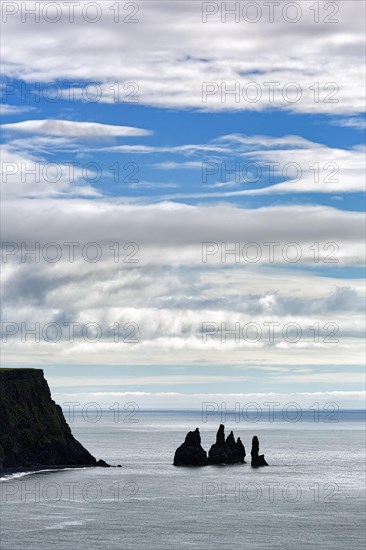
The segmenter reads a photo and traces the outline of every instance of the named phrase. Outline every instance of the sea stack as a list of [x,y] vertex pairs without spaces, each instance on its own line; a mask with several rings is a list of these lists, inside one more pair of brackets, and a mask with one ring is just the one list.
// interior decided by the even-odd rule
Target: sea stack
[[0,368],[0,475],[9,471],[60,467],[95,466],[109,466],[103,461],[97,461],[73,436],[63,414],[61,407],[52,400],[49,387],[41,369]]
[[208,455],[209,464],[230,464],[245,463],[245,449],[240,439],[240,437],[236,443],[232,430],[225,441],[225,428],[222,423],[219,427],[216,437],[216,443],[212,445]]
[[239,457],[239,462],[242,463],[246,463],[245,459],[246,455],[246,453],[245,448],[240,438],[240,436],[237,440],[237,449]]
[[259,441],[257,435],[252,438],[251,460],[251,466],[255,468],[261,467],[264,466],[268,466],[268,465],[264,457],[264,455],[259,455]]
[[200,433],[197,427],[196,430],[188,432],[185,439],[184,443],[176,450],[173,464],[176,466],[204,466],[208,465],[207,452],[201,447],[201,438]]

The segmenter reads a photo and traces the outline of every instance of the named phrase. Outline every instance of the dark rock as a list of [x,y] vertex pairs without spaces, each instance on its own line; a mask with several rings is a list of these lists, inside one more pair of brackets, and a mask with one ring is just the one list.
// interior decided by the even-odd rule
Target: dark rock
[[48,385],[41,369],[4,368],[0,370],[0,472],[18,469],[39,469],[43,467],[60,467],[96,466],[96,460],[73,436],[63,414],[61,407],[52,400]]
[[225,441],[224,425],[220,424],[216,437],[216,443],[211,446],[208,456],[209,462],[211,464],[229,464],[244,463],[245,451],[240,439],[236,443],[232,430]]
[[111,466],[105,462],[105,461],[101,459],[96,462],[96,466],[101,467],[108,468]]
[[252,440],[251,459],[251,466],[255,468],[264,466],[268,466],[268,465],[264,457],[264,455],[259,455],[259,441],[257,436],[254,436]]
[[264,456],[265,455],[259,455],[258,459],[258,463],[259,467],[266,466],[268,466],[268,464],[265,459]]
[[236,450],[236,442],[233,433],[233,431],[231,431],[229,435],[226,439],[226,445],[230,447],[231,448]]
[[225,444],[225,429],[223,424],[220,424],[218,431],[216,435],[216,445],[219,446],[224,446]]
[[230,449],[226,447],[225,440],[224,426],[225,425],[221,424],[217,432],[216,439],[216,443],[212,445],[209,451],[208,455],[208,459],[210,464],[226,464],[231,463],[231,456],[232,454]]
[[188,433],[183,444],[176,450],[173,464],[176,466],[203,466],[208,465],[207,452],[201,447],[201,439],[198,427],[196,430]]
[[240,464],[241,463],[246,463],[245,459],[246,453],[245,448],[240,438],[241,437],[239,437],[236,444],[237,446],[237,450]]
[[231,463],[238,463],[240,462],[239,455],[239,449],[235,440],[234,435],[232,430],[226,440],[226,447],[230,450],[232,454]]

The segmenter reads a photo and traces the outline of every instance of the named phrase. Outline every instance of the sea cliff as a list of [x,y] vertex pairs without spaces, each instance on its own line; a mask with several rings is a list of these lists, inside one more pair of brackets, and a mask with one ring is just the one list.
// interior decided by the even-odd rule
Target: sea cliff
[[64,417],[61,407],[52,400],[48,384],[41,369],[0,368],[0,474],[21,469],[36,469],[43,467],[94,466],[98,465],[96,460],[74,437]]

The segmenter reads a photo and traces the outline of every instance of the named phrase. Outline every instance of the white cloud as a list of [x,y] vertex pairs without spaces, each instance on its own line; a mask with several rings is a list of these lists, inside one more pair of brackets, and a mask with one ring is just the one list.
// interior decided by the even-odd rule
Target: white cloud
[[145,136],[151,133],[147,130],[124,126],[118,126],[103,124],[92,122],[80,122],[61,120],[30,120],[20,122],[2,125],[2,129],[14,132],[21,132],[48,135],[51,136],[77,137],[101,137],[124,136]]
[[[3,360],[9,364],[48,365],[168,364],[260,366],[272,384],[360,385],[362,376],[357,372],[336,371],[335,364],[358,365],[364,360],[362,306],[364,286],[348,269],[364,264],[364,214],[320,206],[275,206],[255,209],[239,208],[223,203],[208,206],[179,204],[171,201],[185,197],[222,199],[253,193],[313,192],[342,193],[363,191],[363,148],[342,149],[327,147],[299,136],[223,136],[208,144],[187,144],[163,147],[138,144],[101,147],[81,147],[78,138],[150,135],[142,128],[62,120],[28,120],[2,126],[7,132],[28,134],[5,145],[5,162],[31,170],[37,161],[44,170],[48,153],[122,153],[183,155],[184,163],[162,159],[155,169],[200,169],[199,156],[224,160],[235,155],[245,162],[280,163],[281,167],[295,160],[304,172],[299,182],[283,181],[264,190],[236,189],[232,192],[170,195],[163,197],[133,199],[100,197],[94,188],[82,184],[78,171],[74,183],[63,177],[53,183],[43,176],[30,184],[17,172],[6,177],[3,240],[34,249],[35,244],[59,243],[79,242],[76,261],[20,261],[17,254],[4,264],[4,320],[19,323],[98,323],[110,335],[97,344],[89,343],[78,334],[74,342],[35,343],[9,339],[3,350]],[[282,18],[273,23],[222,22],[219,16],[202,23],[202,2],[141,2],[138,24],[113,23],[112,1],[99,4],[104,14],[96,25],[82,20],[79,12],[87,5],[84,0],[75,8],[76,20],[71,25],[64,16],[58,23],[21,21],[19,13],[9,17],[4,27],[3,72],[11,78],[24,78],[30,88],[35,83],[34,100],[49,81],[63,87],[63,97],[68,87],[59,80],[70,79],[75,83],[75,97],[67,105],[87,100],[83,83],[97,81],[101,96],[97,102],[113,103],[127,101],[126,95],[138,88],[137,102],[143,105],[210,110],[263,110],[271,107],[297,113],[330,114],[333,122],[359,128],[364,103],[363,72],[364,28],[358,1],[340,2],[339,24],[314,23],[308,2],[301,2],[303,21],[293,25]],[[204,344],[200,336],[201,322],[228,323],[298,322],[305,332],[298,345],[285,341],[249,343],[223,342],[217,337]],[[254,265],[240,256],[238,263],[222,261],[222,244],[229,249],[252,242],[258,244],[263,253]],[[141,330],[141,341],[133,345],[112,342],[110,329],[114,323],[137,322]],[[310,325],[336,322],[340,327],[340,343],[313,342]],[[148,383],[223,384],[226,376],[145,378]],[[138,265],[114,261],[111,244],[139,243]],[[103,260],[94,264],[80,257],[80,248],[91,241],[102,247]],[[290,266],[282,252],[290,241],[300,247],[302,255],[300,263]],[[258,102],[243,98],[243,85],[255,81],[262,94]],[[295,82],[303,97],[291,102],[283,92],[289,82]],[[202,242],[214,243],[218,250],[202,263]],[[231,93],[224,102],[220,93],[220,85],[239,88],[239,101]],[[215,82],[205,104],[201,99],[204,82]],[[293,365],[314,366],[313,371],[283,372]],[[269,262],[267,242],[278,243],[274,261]],[[245,372],[232,379],[245,386],[251,376]],[[325,164],[338,164],[335,182]],[[311,165],[320,164],[320,181],[315,181]],[[277,82],[272,100],[269,96],[268,82]],[[326,264],[333,251],[340,263]],[[321,15],[328,10],[326,2],[318,3]],[[318,245],[320,253],[319,262],[313,260]],[[142,380],[137,376],[130,381],[137,386]],[[140,185],[149,188],[153,183],[143,180]],[[328,372],[321,372],[319,364],[328,366]],[[113,96],[118,82],[120,98]],[[5,112],[15,114],[14,108],[5,107]],[[82,200],[79,196],[93,196],[93,200]],[[29,108],[21,103],[16,112]],[[337,272],[337,267],[344,268],[342,278]],[[344,393],[345,403],[354,396]]]
[[[157,163],[153,165],[151,165],[155,168],[162,170],[168,170],[193,169],[202,169],[202,163],[198,161],[178,162],[168,161],[164,161],[166,162]],[[156,152],[160,151],[158,150],[158,148]]]
[[[344,265],[363,262],[364,213],[345,211],[322,206],[277,206],[252,209],[239,208],[228,204],[221,204],[210,206],[197,206],[168,202],[150,205],[128,204],[119,198],[111,200],[40,200],[6,201],[3,206],[4,228],[3,240],[18,242],[45,242],[44,227],[47,227],[47,242],[54,241],[61,243],[68,241],[88,242],[95,241],[101,245],[112,244],[117,240],[121,242],[137,242],[140,246],[139,260],[143,262],[183,264],[187,261],[202,265],[202,243],[217,243],[219,247],[215,254],[207,255],[207,265],[222,265],[220,243],[226,243],[227,247],[236,242],[244,244],[252,241],[261,245],[266,242],[279,242],[277,260],[284,263],[282,248],[290,242],[297,242],[302,248],[302,261],[314,262],[314,251],[310,248],[311,244],[319,243],[321,261],[332,253],[332,249],[322,248],[329,242],[337,243],[339,249],[334,256]],[[263,246],[263,254],[259,259],[268,263],[269,251],[265,255]],[[159,252],[162,247],[167,255],[163,258]],[[291,236],[287,230],[291,227]],[[232,263],[230,256],[227,260]]]
[[365,117],[351,117],[349,118],[340,118],[334,119],[333,124],[339,126],[348,127],[363,131],[365,130],[366,126],[366,121]]
[[279,148],[268,149],[262,152],[256,152],[250,153],[250,157],[258,159],[263,163],[270,163],[274,168],[274,174],[282,178],[285,174],[289,180],[262,189],[248,190],[246,194],[289,193],[332,193],[365,192],[365,186],[364,176],[365,170],[365,148],[358,146],[348,149],[331,148],[312,143],[300,149],[289,146],[283,149]]
[[[64,7],[61,20],[48,23],[42,13],[38,24],[31,15],[22,23],[20,11],[8,17],[3,34],[3,72],[11,77],[23,78],[28,82],[52,82],[65,79],[80,83],[76,96],[83,98],[82,82],[89,81],[100,83],[102,93],[99,101],[115,102],[116,83],[120,83],[120,102],[131,99],[131,89],[123,87],[129,82],[138,88],[138,95],[132,97],[141,103],[167,108],[190,108],[212,110],[259,110],[275,108],[308,113],[353,114],[364,110],[363,84],[364,80],[364,3],[352,0],[339,3],[338,23],[329,23],[325,18],[329,15],[329,4],[324,0],[319,1],[319,22],[314,21],[315,13],[307,0],[297,1],[301,11],[299,23],[289,22],[283,14],[284,1],[278,6],[274,22],[270,22],[267,9],[261,6],[262,15],[256,23],[244,21],[242,16],[237,23],[231,16],[224,24],[219,13],[202,23],[202,3],[192,1],[180,2],[146,2],[139,4],[138,23],[123,22],[126,12],[120,12],[120,22],[114,22],[115,13],[109,8],[116,3],[106,1],[100,4],[101,16],[97,23],[89,23],[81,16],[88,1],[82,0],[75,9],[75,20],[70,24],[68,9]],[[239,86],[238,102],[232,94],[223,102],[220,91],[221,83],[231,89],[237,82]],[[262,97],[253,102],[250,94],[243,94],[244,85],[255,82]],[[217,89],[216,94],[208,96],[206,104],[202,100],[202,87],[205,82],[213,82]],[[286,85],[295,82],[301,93],[299,101],[293,101],[294,89],[290,88],[287,95]],[[268,82],[277,82],[272,102]],[[47,50],[47,63],[43,56]]]
[[20,114],[24,112],[28,112],[34,109],[32,107],[22,106],[17,106],[6,104],[1,103],[0,106],[0,115],[3,116],[7,116]]
[[[245,159],[240,168],[240,176],[246,173],[244,168],[254,162],[269,181],[273,181],[274,177],[289,180],[257,189],[243,189],[222,193],[222,197],[246,195],[263,195],[271,193],[332,193],[365,192],[364,176],[365,170],[365,146],[357,146],[346,149],[330,147],[296,136],[271,137],[267,136],[246,136],[238,134],[219,137],[217,143],[229,146],[231,155],[241,156]],[[227,185],[239,187],[238,181],[232,181],[216,183],[210,187],[221,187]],[[251,185],[244,181],[239,186]]]
[[[192,206],[170,203],[143,206],[121,204],[117,201],[95,200],[34,200],[4,202],[3,215],[6,224],[3,239],[19,246],[19,250],[3,265],[4,321],[33,324],[76,322],[83,326],[90,322],[98,322],[109,335],[97,344],[89,343],[78,336],[74,343],[66,342],[33,344],[11,340],[3,346],[4,361],[40,363],[145,364],[152,363],[167,364],[199,362],[210,364],[261,362],[265,365],[311,364],[360,363],[363,357],[361,338],[364,333],[362,303],[364,292],[362,281],[346,277],[336,278],[333,263],[327,277],[300,270],[306,266],[328,268],[324,262],[335,249],[325,247],[330,240],[340,246],[336,254],[340,268],[363,263],[363,214],[322,207],[274,207],[249,210],[226,205],[210,206]],[[222,343],[217,336],[202,343],[202,322],[226,323],[230,329],[237,321],[242,325],[255,321],[264,329],[264,322],[280,322],[280,331],[286,323],[297,322],[303,330],[303,337],[297,345],[278,339],[272,345],[267,338],[254,345],[246,341]],[[76,242],[75,262],[71,262],[63,244],[61,262],[49,263],[41,256],[39,261],[21,261],[21,242],[31,250],[36,244]],[[259,263],[252,264],[241,257],[236,264],[230,254],[223,263],[220,247],[223,242],[232,250],[234,242],[243,243],[258,242],[264,254]],[[132,345],[113,342],[110,328],[116,321],[122,325],[128,322],[138,323],[142,341]],[[323,327],[329,321],[339,325],[339,344],[315,343],[310,327],[317,321]],[[283,258],[283,247],[290,239],[301,248],[303,256],[295,271]],[[91,242],[99,244],[102,251],[101,261],[89,264],[81,254],[82,246]],[[123,245],[128,242],[139,243],[138,264],[123,264]],[[202,242],[217,242],[217,252],[202,263]],[[280,243],[272,265],[269,261],[269,254],[264,245],[268,241]],[[121,257],[116,263],[110,247],[119,238]],[[314,265],[314,243],[319,243],[320,252],[319,262]]]
[[[242,429],[246,425],[252,427],[252,422],[245,422],[245,412],[254,409],[246,406],[251,403],[257,403],[262,409],[262,421],[270,420],[269,411],[271,405],[274,411],[281,413],[283,407],[291,403],[295,403],[304,410],[311,408],[315,414],[314,403],[319,403],[320,418],[321,422],[325,414],[329,414],[333,410],[327,407],[331,402],[341,409],[364,409],[366,395],[364,391],[340,391],[276,392],[221,392],[200,392],[189,393],[157,391],[144,392],[138,391],[118,391],[114,390],[106,391],[85,391],[86,379],[80,378],[80,383],[76,384],[77,390],[72,392],[66,388],[67,382],[65,378],[48,375],[47,378],[52,391],[53,398],[64,407],[64,411],[69,421],[70,407],[70,403],[74,403],[75,410],[81,409],[91,402],[96,403],[103,408],[113,407],[114,403],[119,403],[123,412],[123,406],[127,403],[132,402],[137,403],[140,410],[152,408],[163,409],[194,409],[203,412],[203,425],[200,429],[208,428],[220,421],[235,423],[236,429]],[[125,382],[123,374],[112,383],[123,387]],[[106,380],[100,378],[92,384],[100,387]],[[336,429],[339,425],[339,416],[337,411],[333,418],[338,421],[333,424]],[[142,420],[137,411],[136,419]],[[232,415],[236,409],[237,416]],[[89,387],[90,378],[87,382]]]
[[[58,197],[62,196],[95,197],[102,195],[90,185],[85,183],[82,170],[77,167],[72,168],[63,163],[47,162],[45,158],[41,156],[42,152],[41,143],[36,148],[36,152],[32,146],[29,152],[24,149],[21,153],[19,144],[10,143],[1,146],[1,155],[0,172],[3,200],[19,200],[24,197],[31,198]],[[42,145],[46,148],[50,145],[48,141]],[[18,207],[13,202],[14,208]]]
[[[365,191],[364,175],[365,171],[365,149],[363,145],[358,145],[345,149],[328,146],[314,142],[297,135],[288,135],[277,137],[258,135],[247,136],[240,134],[222,135],[209,144],[187,144],[183,146],[166,148],[131,145],[113,146],[99,150],[118,153],[142,154],[140,153],[179,154],[185,157],[194,157],[194,160],[180,162],[166,161],[155,164],[155,168],[166,170],[175,170],[196,169],[202,171],[202,179],[206,188],[219,189],[230,187],[235,189],[229,191],[180,193],[160,197],[161,200],[198,198],[225,198],[248,195],[261,195],[277,193],[352,193]],[[262,178],[267,184],[264,188],[247,189]],[[270,185],[277,177],[281,182]],[[247,171],[252,165],[253,177]]]

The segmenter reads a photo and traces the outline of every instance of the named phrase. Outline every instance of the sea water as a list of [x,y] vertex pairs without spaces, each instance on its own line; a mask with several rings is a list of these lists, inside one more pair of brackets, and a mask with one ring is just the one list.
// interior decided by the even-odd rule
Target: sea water
[[[175,449],[183,442],[187,431],[200,427],[203,447],[207,450],[214,441],[220,417],[203,418],[200,411],[147,411],[119,419],[110,411],[104,411],[96,421],[77,413],[70,425],[75,436],[93,455],[121,468],[92,468],[57,470],[13,475],[1,480],[1,550],[100,550],[271,549],[364,549],[365,536],[364,415],[359,412],[339,412],[336,418],[318,418],[310,412],[298,422],[289,421],[277,414],[271,420],[249,421],[227,415],[225,426],[227,435],[232,428],[236,437],[240,436],[246,448],[248,464],[194,468],[179,468],[172,465]],[[257,435],[269,467],[252,469],[250,465],[250,448],[252,435]]]

